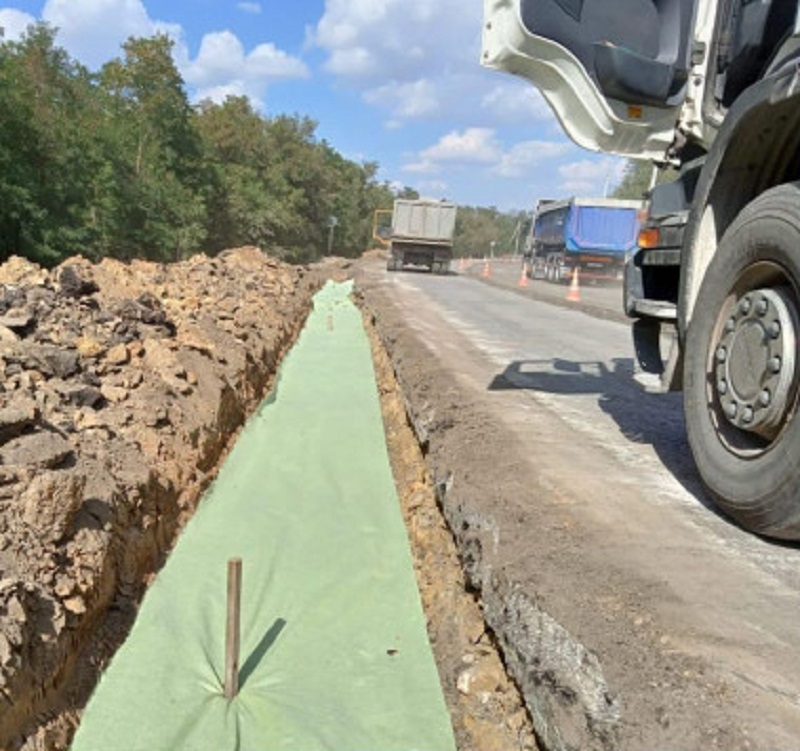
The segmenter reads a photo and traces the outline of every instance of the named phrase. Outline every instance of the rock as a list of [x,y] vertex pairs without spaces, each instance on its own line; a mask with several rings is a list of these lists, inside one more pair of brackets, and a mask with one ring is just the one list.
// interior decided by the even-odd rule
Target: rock
[[105,360],[112,365],[123,365],[128,363],[130,359],[130,354],[127,347],[123,344],[118,344],[107,351]]
[[24,292],[19,286],[13,285],[1,284],[0,287],[0,311],[5,313],[9,310],[23,305],[27,299]]
[[73,448],[66,440],[56,433],[44,431],[21,436],[5,443],[0,451],[0,464],[13,465],[44,469],[51,469],[59,466],[68,458],[73,455]]
[[61,598],[67,598],[75,589],[76,585],[75,581],[60,573],[57,577],[54,590],[56,595]]
[[92,337],[88,336],[81,336],[75,343],[78,353],[81,357],[89,359],[96,358],[105,353],[106,349],[102,344]]
[[30,285],[41,285],[47,280],[47,272],[37,265],[19,256],[12,256],[0,266],[0,283],[5,284],[19,284],[24,283]]
[[54,291],[40,286],[35,286],[27,290],[25,297],[26,303],[31,306],[36,306],[41,303],[45,306],[49,307],[53,305],[56,295]]
[[94,281],[86,275],[86,271],[74,265],[66,265],[61,267],[58,273],[58,280],[62,293],[69,297],[78,298],[86,296],[98,291],[98,286]]
[[33,401],[29,399],[19,399],[15,403],[0,409],[0,445],[20,435],[28,428],[36,424],[39,418],[39,410]]
[[73,517],[83,503],[83,492],[86,486],[87,479],[85,475],[74,471],[66,471],[58,473],[45,473],[34,476],[19,498],[23,521],[37,532],[40,540],[60,540],[66,535]]
[[125,321],[138,321],[148,325],[172,327],[160,302],[160,301],[150,293],[144,293],[135,300],[130,299],[121,301],[114,309],[115,314]]
[[110,403],[118,403],[123,401],[128,398],[129,394],[127,389],[121,387],[105,384],[101,386],[101,393]]
[[13,595],[8,601],[6,608],[6,612],[9,618],[15,621],[23,623],[27,621],[27,616],[24,607],[17,596]]
[[6,326],[0,325],[0,343],[14,343],[19,341],[20,337],[16,333]]
[[19,312],[15,314],[8,314],[0,317],[0,325],[20,334],[24,333],[33,324],[35,319],[30,314]]
[[41,346],[36,354],[36,359],[47,375],[54,375],[64,379],[70,378],[80,370],[79,358],[78,353],[72,350],[67,350],[52,346]]
[[133,372],[126,376],[124,380],[122,385],[129,390],[134,389],[141,385],[143,381],[143,376],[141,372],[137,370]]
[[97,409],[103,406],[105,399],[101,390],[93,386],[86,385],[72,390],[66,395],[69,402],[79,407],[89,407]]
[[63,605],[66,610],[74,614],[82,614],[86,612],[86,606],[83,599],[80,596],[76,595],[65,600],[64,599]]
[[471,688],[474,677],[474,673],[470,668],[460,673],[457,680],[457,690],[463,695],[469,695],[471,691]]
[[5,666],[10,662],[13,652],[12,647],[7,637],[0,631],[0,666]]
[[144,422],[147,427],[161,427],[171,424],[167,410],[160,406],[157,410],[148,412],[144,418]]

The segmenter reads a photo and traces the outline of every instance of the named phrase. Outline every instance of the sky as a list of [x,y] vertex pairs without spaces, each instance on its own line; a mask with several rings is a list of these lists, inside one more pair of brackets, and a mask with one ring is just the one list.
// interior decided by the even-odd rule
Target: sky
[[530,83],[479,66],[482,0],[147,0],[18,0],[12,5],[0,6],[0,24],[7,39],[16,39],[31,22],[44,20],[58,29],[57,42],[93,71],[120,54],[120,44],[129,37],[166,33],[175,41],[174,56],[192,101],[223,101],[227,95],[247,95],[263,115],[296,114],[310,117],[318,123],[317,134],[350,160],[380,164],[379,178],[399,187],[412,186],[424,196],[475,206],[494,206],[503,211],[531,210],[539,199],[576,195],[601,196],[620,181],[624,161],[583,150],[567,139],[540,93]]

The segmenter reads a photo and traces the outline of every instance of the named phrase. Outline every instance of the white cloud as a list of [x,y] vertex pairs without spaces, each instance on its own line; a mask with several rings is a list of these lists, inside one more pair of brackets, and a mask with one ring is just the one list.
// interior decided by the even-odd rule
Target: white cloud
[[574,146],[565,140],[559,141],[546,141],[532,140],[516,144],[502,155],[497,165],[493,168],[493,172],[503,177],[510,178],[519,178],[528,175],[533,167],[544,161],[564,155],[574,150]]
[[321,48],[326,53],[325,70],[345,84],[360,89],[366,103],[387,113],[386,128],[396,129],[406,122],[417,120],[469,123],[491,127],[556,121],[543,98],[533,86],[480,68],[481,3],[455,0],[326,0],[322,18],[308,34],[307,44]]
[[490,163],[495,161],[501,156],[500,147],[495,138],[494,129],[473,127],[460,132],[454,131],[445,135],[434,145],[420,152],[423,160],[437,163],[450,162],[462,164],[469,163]]
[[602,195],[620,182],[625,165],[625,160],[612,157],[605,157],[595,161],[588,159],[572,162],[559,166],[558,172],[562,179],[559,189],[563,194],[572,195]]
[[429,174],[435,174],[439,172],[441,168],[439,165],[429,160],[423,160],[425,159],[415,162],[409,162],[402,167],[402,171],[414,174],[420,174],[424,175]]
[[151,36],[157,33],[164,33],[178,41],[182,35],[181,27],[177,24],[151,19],[143,3],[139,0],[47,0],[42,11],[42,19],[58,28],[58,42],[74,56],[90,67],[96,68],[120,54],[120,46],[129,36]]
[[326,0],[324,13],[312,35],[314,43],[328,52],[327,70],[337,76],[363,82],[395,81],[402,82],[422,77],[427,71],[440,69],[456,60],[476,62],[481,28],[479,3],[465,4],[457,0]]
[[519,142],[509,147],[504,147],[493,128],[469,127],[462,131],[455,130],[441,137],[437,143],[409,157],[403,171],[421,175],[435,175],[447,171],[478,167],[484,172],[475,179],[486,179],[491,176],[513,179],[535,177],[538,164],[564,156],[576,148],[567,141],[545,141],[535,140]]
[[[195,59],[190,56],[182,27],[177,24],[151,18],[141,0],[47,0],[42,11],[42,19],[58,29],[57,41],[72,55],[91,68],[96,69],[110,60],[121,55],[121,46],[130,36],[151,36],[158,33],[166,34],[175,41],[174,55],[177,66],[197,100],[205,98],[220,101],[229,95],[248,95],[256,106],[262,106],[268,86],[276,81],[309,77],[308,68],[302,60],[288,54],[269,42],[260,44],[248,52],[235,34],[226,30],[205,34]],[[6,27],[9,38],[16,38],[26,26],[37,19],[13,9],[1,9],[0,26]],[[236,6],[245,12],[260,13],[261,5],[256,2],[241,2]]]
[[325,70],[348,84],[361,88],[365,102],[389,112],[389,128],[403,121],[452,117],[459,112],[474,111],[484,88],[473,86],[478,67],[481,21],[480,3],[465,3],[456,0],[326,0],[324,14],[309,36],[309,43],[326,51]]
[[449,186],[447,182],[440,180],[423,180],[417,186],[417,191],[433,200],[439,200],[446,196],[449,190]]
[[236,35],[229,31],[206,34],[203,38],[197,56],[192,60],[184,59],[181,68],[186,82],[197,89],[196,99],[208,98],[219,102],[231,93],[248,95],[255,100],[261,100],[269,83],[279,80],[304,78],[309,75],[306,65],[300,60],[280,50],[270,43],[261,44],[248,53]]
[[26,13],[10,8],[0,9],[0,26],[3,30],[5,40],[18,40],[29,25],[36,23],[36,18]]
[[[435,84],[427,79],[420,79],[413,82],[403,84],[382,86],[367,91],[364,95],[365,101],[370,104],[382,105],[392,110],[395,116],[395,121],[405,119],[411,119],[427,115],[437,111],[439,104]],[[386,125],[391,128],[393,123],[391,122]]]
[[480,105],[481,109],[488,113],[498,122],[511,123],[546,121],[555,118],[549,106],[539,90],[525,82],[512,80],[494,86],[481,98]]

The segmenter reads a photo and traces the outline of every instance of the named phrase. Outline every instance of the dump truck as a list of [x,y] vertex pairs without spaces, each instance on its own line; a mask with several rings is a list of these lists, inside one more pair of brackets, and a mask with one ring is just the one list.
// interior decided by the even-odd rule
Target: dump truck
[[524,247],[524,255],[527,262],[526,272],[529,277],[558,282],[571,278],[575,269],[579,270],[581,277],[598,280],[621,280],[626,261],[637,247],[639,228],[639,214],[644,206],[641,201],[600,198],[572,198],[562,200],[543,200],[538,203]]
[[525,78],[540,88],[567,134],[583,147],[676,168],[677,179],[656,186],[649,197],[649,217],[640,239],[641,249],[626,269],[625,295],[642,382],[652,391],[682,390],[688,440],[703,482],[720,508],[746,528],[771,537],[800,540],[800,134],[800,6],[798,0],[629,0],[584,3],[580,0],[484,0],[482,64]]
[[396,199],[394,204],[389,242],[389,256],[386,267],[390,271],[396,271],[408,266],[425,266],[433,273],[447,274],[449,270],[453,252],[453,241],[457,208],[455,204],[443,201]]

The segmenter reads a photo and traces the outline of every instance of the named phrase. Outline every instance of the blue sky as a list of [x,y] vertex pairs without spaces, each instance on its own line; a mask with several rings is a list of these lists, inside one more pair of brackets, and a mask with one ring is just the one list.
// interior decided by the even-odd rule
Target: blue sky
[[0,23],[9,39],[17,37],[30,21],[45,20],[59,29],[58,43],[93,70],[116,55],[125,38],[167,32],[175,41],[175,57],[192,99],[222,100],[228,94],[247,94],[266,116],[283,113],[307,115],[318,122],[318,133],[349,159],[379,162],[381,179],[415,187],[422,195],[506,210],[530,209],[538,199],[601,194],[620,179],[622,161],[582,150],[565,136],[535,87],[509,76],[479,67],[482,0],[246,0],[161,0],[21,0],[0,8]]

